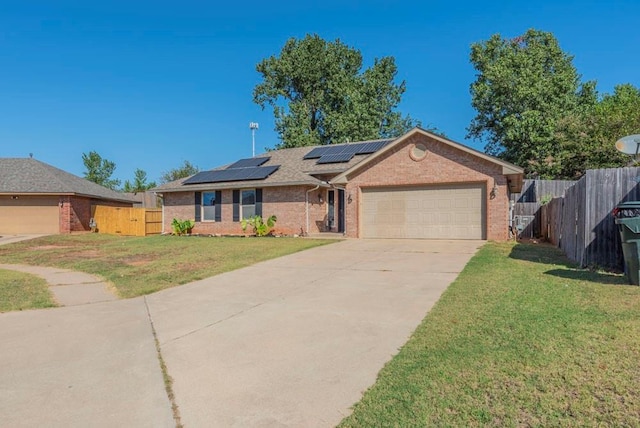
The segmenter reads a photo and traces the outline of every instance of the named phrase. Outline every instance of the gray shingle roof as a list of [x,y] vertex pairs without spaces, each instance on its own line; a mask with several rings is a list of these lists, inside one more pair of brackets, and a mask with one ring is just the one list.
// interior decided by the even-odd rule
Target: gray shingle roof
[[128,195],[114,191],[87,180],[74,175],[32,158],[0,158],[0,194],[73,194],[108,200],[129,202],[133,202],[132,198]]
[[[313,186],[324,183],[315,176],[334,176],[346,170],[368,158],[372,154],[356,155],[348,162],[331,164],[317,164],[317,159],[302,159],[306,154],[318,146],[306,146],[272,151],[255,156],[258,157],[270,157],[270,160],[260,166],[280,165],[279,169],[264,180],[254,180],[216,183],[193,184],[185,185],[181,184],[190,177],[188,177],[161,185],[153,190],[160,192],[193,191],[251,187],[258,184],[263,187],[270,187],[294,185],[309,185]],[[225,169],[226,165],[214,169]],[[371,142],[364,141],[358,143]],[[353,142],[347,144],[357,144]]]

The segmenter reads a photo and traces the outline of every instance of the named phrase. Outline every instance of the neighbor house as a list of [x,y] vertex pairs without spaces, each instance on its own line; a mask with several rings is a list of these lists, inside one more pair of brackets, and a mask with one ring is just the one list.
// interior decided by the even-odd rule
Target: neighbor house
[[93,205],[125,206],[131,207],[134,201],[132,197],[109,189],[32,158],[0,158],[0,234],[55,234],[90,230],[91,209]]
[[368,238],[407,238],[507,240],[509,224],[509,193],[520,191],[523,175],[521,168],[419,128],[415,128],[397,139],[275,150],[163,185],[153,189],[163,197],[164,231],[170,232],[172,219],[192,219],[196,221],[193,234],[242,234],[241,219],[254,215],[277,216],[276,232],[283,234],[316,234],[326,232],[340,232],[349,237]]

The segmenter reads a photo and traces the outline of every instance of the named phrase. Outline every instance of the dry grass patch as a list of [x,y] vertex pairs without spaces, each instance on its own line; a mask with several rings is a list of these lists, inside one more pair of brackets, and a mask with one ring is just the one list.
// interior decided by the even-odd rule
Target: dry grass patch
[[295,238],[216,238],[163,236],[141,237],[125,237],[97,234],[47,236],[0,247],[0,263],[14,263],[67,268],[100,276],[112,283],[121,297],[132,297],[151,293],[170,287],[187,283],[269,259],[336,241]]

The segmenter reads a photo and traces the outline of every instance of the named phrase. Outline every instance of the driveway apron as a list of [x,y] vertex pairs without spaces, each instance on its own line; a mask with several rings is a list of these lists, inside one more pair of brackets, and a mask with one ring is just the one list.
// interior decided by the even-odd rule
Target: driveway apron
[[155,328],[160,350],[168,372],[181,420],[185,427],[272,426],[332,427],[338,423],[373,382],[380,369],[396,353],[483,241],[373,240],[347,240],[276,259],[141,298],[50,309],[0,314],[0,426],[96,427],[128,426],[145,427],[175,426],[172,409],[165,390],[153,333]]
[[483,242],[477,241],[378,240],[349,240],[302,252],[148,296],[147,300],[165,362],[174,381],[173,388],[183,422],[186,427],[222,426],[282,426],[331,427],[351,412],[350,408],[375,381],[378,372],[406,341],[425,315]]

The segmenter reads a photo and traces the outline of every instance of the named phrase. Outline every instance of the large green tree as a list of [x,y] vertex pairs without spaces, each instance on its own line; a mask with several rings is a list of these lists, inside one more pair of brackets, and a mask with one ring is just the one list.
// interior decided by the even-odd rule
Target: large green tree
[[579,178],[588,169],[625,166],[634,160],[630,157],[617,151],[614,143],[620,138],[627,135],[640,133],[640,90],[629,83],[615,86],[613,93],[598,97],[593,89],[589,102],[582,102],[577,111],[570,115],[565,116],[559,123],[557,134],[557,140],[560,146],[562,169],[558,177],[565,178]]
[[405,82],[396,83],[397,68],[393,57],[376,58],[372,66],[362,71],[363,59],[361,52],[338,41],[328,42],[316,35],[307,35],[302,39],[291,38],[287,41],[278,56],[272,56],[261,61],[256,67],[263,80],[254,89],[253,100],[262,107],[272,106],[275,118],[275,128],[281,140],[279,148],[326,144],[398,136],[419,123],[407,116],[402,116],[396,109],[405,90]]
[[147,173],[143,170],[139,168],[135,170],[133,182],[126,180],[123,186],[123,191],[131,193],[142,192],[157,186],[154,181],[148,182],[147,179]]
[[486,141],[487,152],[523,167],[528,175],[549,178],[557,176],[561,170],[561,146],[555,141],[559,121],[569,115],[573,115],[581,102],[591,99],[581,87],[579,74],[573,64],[573,57],[563,51],[552,33],[531,29],[521,36],[509,40],[495,33],[489,40],[473,44],[471,48],[471,62],[477,71],[476,80],[471,84],[472,105],[478,112],[468,128],[469,136]]
[[87,154],[83,152],[82,159],[86,170],[83,177],[88,180],[113,190],[116,190],[120,184],[120,180],[111,178],[116,168],[115,163],[106,159],[103,159],[96,151],[91,151]]
[[168,171],[163,172],[160,179],[161,183],[165,183],[173,181],[193,175],[200,171],[199,167],[196,166],[189,162],[186,159],[180,167],[174,168]]

